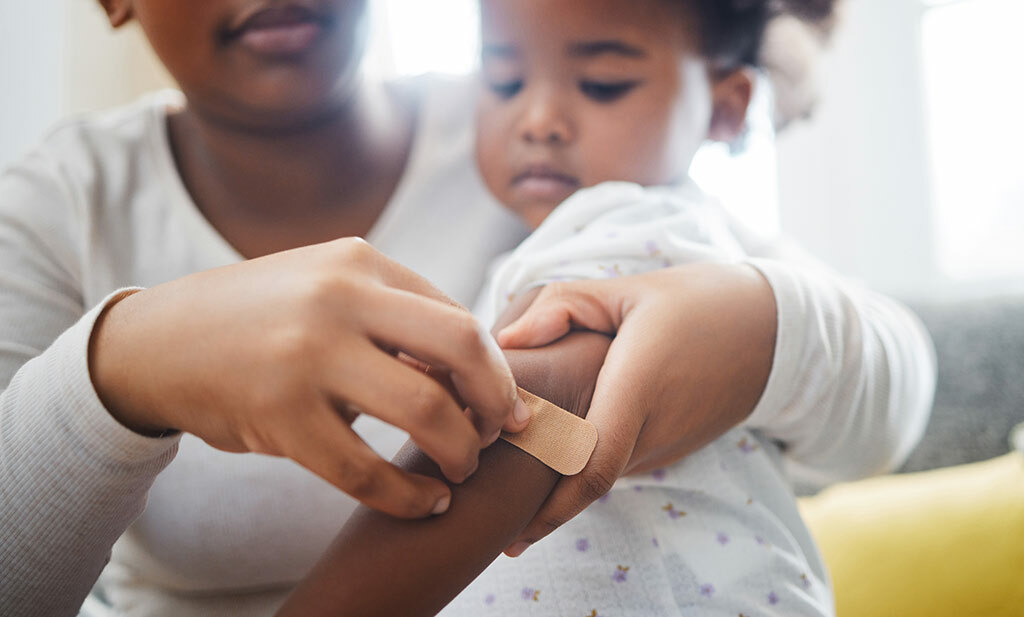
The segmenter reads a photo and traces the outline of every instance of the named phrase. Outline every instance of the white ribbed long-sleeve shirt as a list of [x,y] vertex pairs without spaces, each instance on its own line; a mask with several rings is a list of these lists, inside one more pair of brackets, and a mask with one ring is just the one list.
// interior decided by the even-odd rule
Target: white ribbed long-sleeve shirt
[[[162,439],[143,438],[118,424],[101,405],[88,376],[87,346],[95,317],[111,293],[126,286],[149,286],[242,259],[195,208],[176,171],[166,135],[167,95],[111,112],[79,118],[58,128],[34,151],[0,176],[0,481],[0,615],[74,615],[102,570],[101,587],[122,615],[268,615],[326,547],[355,505],[354,501],[288,460],[219,452],[191,435]],[[851,284],[780,243],[759,238],[736,225],[735,235],[776,292],[779,325],[774,364],[766,390],[747,424],[784,443],[788,461],[797,471],[823,481],[857,477],[887,470],[903,458],[921,434],[930,408],[935,369],[929,338],[914,317],[899,304]],[[472,100],[463,83],[436,82],[427,89],[409,165],[394,197],[367,238],[386,254],[426,276],[455,299],[468,304],[480,288],[489,262],[524,238],[524,228],[486,192],[472,160]],[[356,428],[386,457],[404,441],[401,432],[362,418]]]

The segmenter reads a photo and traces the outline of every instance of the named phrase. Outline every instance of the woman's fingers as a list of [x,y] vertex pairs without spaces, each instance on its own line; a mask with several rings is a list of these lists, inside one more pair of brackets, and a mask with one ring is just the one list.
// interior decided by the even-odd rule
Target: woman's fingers
[[615,281],[581,281],[566,283],[555,283],[545,286],[523,314],[498,333],[497,340],[502,348],[532,348],[547,345],[565,335],[574,328],[613,334],[621,320],[621,304],[615,291]]
[[463,410],[442,384],[423,372],[367,343],[363,343],[337,360],[337,365],[330,373],[328,387],[347,403],[356,405],[360,411],[406,431],[420,448],[436,462],[450,481],[461,482],[476,469],[480,447],[478,435]]
[[354,433],[350,426],[326,403],[320,408],[312,411],[281,436],[281,452],[338,488],[368,506],[400,518],[417,518],[444,512],[450,504],[451,493],[447,486],[439,480],[405,472],[385,461]]
[[469,312],[413,293],[391,288],[381,288],[369,298],[364,323],[370,337],[379,343],[402,350],[420,360],[450,372],[452,381],[461,398],[471,408],[473,422],[477,429],[483,445],[488,445],[496,439],[502,427],[515,432],[524,428],[529,418],[528,414],[518,417],[514,410],[524,411],[526,406],[517,405],[518,397],[514,379],[498,344]]

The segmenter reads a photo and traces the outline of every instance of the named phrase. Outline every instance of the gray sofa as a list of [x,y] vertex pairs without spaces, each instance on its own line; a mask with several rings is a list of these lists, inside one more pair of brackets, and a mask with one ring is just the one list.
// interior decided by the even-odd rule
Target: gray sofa
[[1024,422],[1024,296],[1008,296],[969,301],[922,303],[911,306],[932,334],[938,361],[938,380],[932,417],[924,437],[899,472],[913,472],[989,459],[1007,453],[1011,448],[1009,437],[1014,426]]

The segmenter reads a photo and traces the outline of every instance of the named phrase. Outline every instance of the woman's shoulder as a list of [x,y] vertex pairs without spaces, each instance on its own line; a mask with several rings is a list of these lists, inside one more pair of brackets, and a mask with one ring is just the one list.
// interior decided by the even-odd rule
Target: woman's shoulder
[[169,110],[183,105],[183,99],[180,93],[168,90],[149,94],[129,104],[106,110],[75,114],[63,120],[50,130],[39,145],[27,158],[38,157],[50,159],[54,163],[63,164],[69,171],[86,164],[93,170],[97,163],[112,162],[125,162],[138,159],[139,155],[154,144]]
[[[57,261],[68,271],[81,271],[91,252],[130,250],[133,244],[127,241],[143,210],[150,210],[154,202],[166,199],[163,184],[153,181],[172,158],[162,132],[168,107],[176,103],[173,93],[159,93],[120,108],[71,116],[56,126],[32,149],[0,173],[0,238],[25,251],[35,251],[39,259]],[[153,212],[150,217],[156,225],[162,218]]]
[[151,159],[152,149],[158,146],[167,110],[180,103],[180,95],[170,90],[149,95],[131,104],[109,110],[77,114],[64,119],[48,132],[38,145],[3,171],[4,184],[15,183],[39,188],[54,187],[69,196],[93,195],[98,190],[105,192],[122,192],[126,184],[138,181],[140,164]]

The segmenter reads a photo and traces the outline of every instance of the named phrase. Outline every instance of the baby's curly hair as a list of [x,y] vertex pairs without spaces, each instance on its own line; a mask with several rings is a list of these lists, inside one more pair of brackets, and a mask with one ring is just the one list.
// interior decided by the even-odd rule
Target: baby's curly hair
[[682,0],[696,16],[700,29],[703,55],[717,62],[724,68],[732,68],[743,65],[760,66],[762,44],[766,26],[772,18],[789,15],[811,23],[826,23],[831,19],[837,0]]

